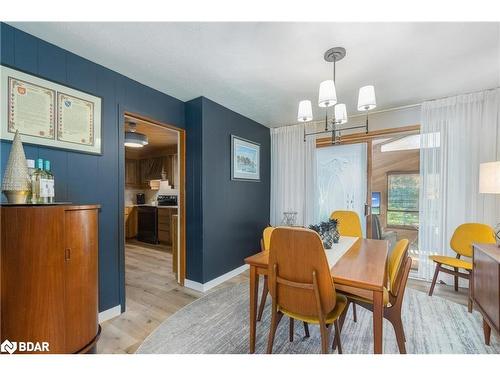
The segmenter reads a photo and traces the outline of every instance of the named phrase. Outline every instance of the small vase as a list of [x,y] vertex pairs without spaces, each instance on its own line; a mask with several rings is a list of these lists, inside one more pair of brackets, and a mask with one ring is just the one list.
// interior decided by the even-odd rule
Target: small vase
[[331,230],[333,239],[333,243],[338,243],[340,238],[340,236],[339,232],[337,228]]
[[334,242],[334,238],[332,234],[332,231],[327,231],[323,233],[322,238],[323,245],[325,249],[331,249]]

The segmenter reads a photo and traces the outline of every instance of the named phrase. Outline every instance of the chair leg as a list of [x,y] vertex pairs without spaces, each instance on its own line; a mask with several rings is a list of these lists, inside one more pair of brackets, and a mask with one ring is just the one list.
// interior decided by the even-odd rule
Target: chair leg
[[429,291],[429,296],[432,296],[433,292],[437,279],[440,270],[440,266],[441,265],[437,264],[435,270],[435,271],[432,282],[431,287]]
[[357,322],[357,316],[356,307],[356,303],[352,302],[353,312],[353,321],[356,322]]
[[405,341],[404,329],[403,326],[402,321],[400,317],[396,317],[391,319],[391,322],[394,328],[398,346],[400,354],[406,354]]
[[339,325],[339,321],[337,319],[334,324],[335,331],[335,335],[334,342],[336,342],[338,347],[338,353],[341,354],[342,354],[341,338]]
[[259,307],[257,318],[257,321],[261,321],[262,315],[263,315],[263,311],[265,306],[266,300],[268,293],[268,277],[266,276],[264,276],[263,290],[262,292],[261,301]]
[[323,324],[319,324],[320,327],[321,339],[322,354],[327,354],[328,352],[329,334],[328,336],[329,329],[324,325]]
[[304,329],[305,333],[305,337],[308,338],[310,337],[309,329],[308,324],[307,322],[303,322]]
[[276,330],[281,319],[283,315],[284,314],[280,312],[273,309],[271,319],[271,324],[269,334],[267,350],[267,353],[271,355],[272,351]]
[[468,312],[471,313],[472,313],[473,307],[473,290],[474,286],[473,273],[472,271],[469,271],[469,284],[468,303]]
[[[459,280],[458,276],[455,275],[454,278],[454,290],[457,291],[458,291],[458,286]],[[458,272],[458,268],[455,267],[454,270],[456,272]]]
[[294,334],[294,320],[293,318],[289,318],[289,341],[292,342],[293,342]]

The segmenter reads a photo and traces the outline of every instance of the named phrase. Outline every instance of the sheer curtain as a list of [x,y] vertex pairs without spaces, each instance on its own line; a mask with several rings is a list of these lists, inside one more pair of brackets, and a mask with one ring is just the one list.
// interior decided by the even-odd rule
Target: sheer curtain
[[297,212],[297,225],[309,225],[315,222],[315,210],[314,203],[316,184],[316,146],[314,137],[308,137],[304,143],[304,124],[289,126],[271,129],[271,225],[281,225],[284,212],[293,211]]
[[475,222],[486,223],[493,226],[500,221],[500,200],[498,196],[482,194],[478,193],[479,163],[500,160],[500,88],[476,93],[452,97],[423,103],[421,113],[420,192],[419,261],[418,276],[428,280],[432,277],[434,266],[428,258],[430,254],[454,255],[449,248],[449,243],[452,233],[458,225],[467,222]]

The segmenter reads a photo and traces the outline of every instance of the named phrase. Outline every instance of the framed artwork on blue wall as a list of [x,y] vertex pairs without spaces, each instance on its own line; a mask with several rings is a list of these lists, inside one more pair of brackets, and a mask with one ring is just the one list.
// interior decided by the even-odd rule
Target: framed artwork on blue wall
[[45,146],[101,155],[101,98],[36,76],[0,65],[0,133],[1,139],[12,140],[17,130],[21,134],[23,142]]
[[260,182],[260,144],[239,137],[231,134],[231,179],[239,181],[249,181]]

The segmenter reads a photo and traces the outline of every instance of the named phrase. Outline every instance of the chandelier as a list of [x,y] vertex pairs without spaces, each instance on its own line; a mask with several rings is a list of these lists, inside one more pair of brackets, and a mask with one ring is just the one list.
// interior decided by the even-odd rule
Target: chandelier
[[[304,143],[307,136],[320,134],[331,133],[332,140],[332,144],[340,142],[341,132],[349,130],[365,128],[365,133],[368,133],[368,112],[376,107],[376,102],[374,86],[370,85],[364,86],[359,89],[357,110],[362,112],[366,112],[366,120],[364,125],[358,125],[347,127],[340,126],[348,122],[347,110],[345,103],[338,103],[335,84],[336,76],[336,62],[342,60],[346,55],[346,50],[342,47],[335,47],[326,51],[324,55],[324,60],[333,64],[333,79],[321,82],[319,87],[318,106],[325,109],[325,126],[324,130],[311,133],[306,133],[304,128]],[[302,122],[309,122],[313,120],[312,109],[312,105],[310,100],[303,100],[299,102],[297,121]],[[333,106],[333,112],[329,122],[328,113],[328,109]]]

